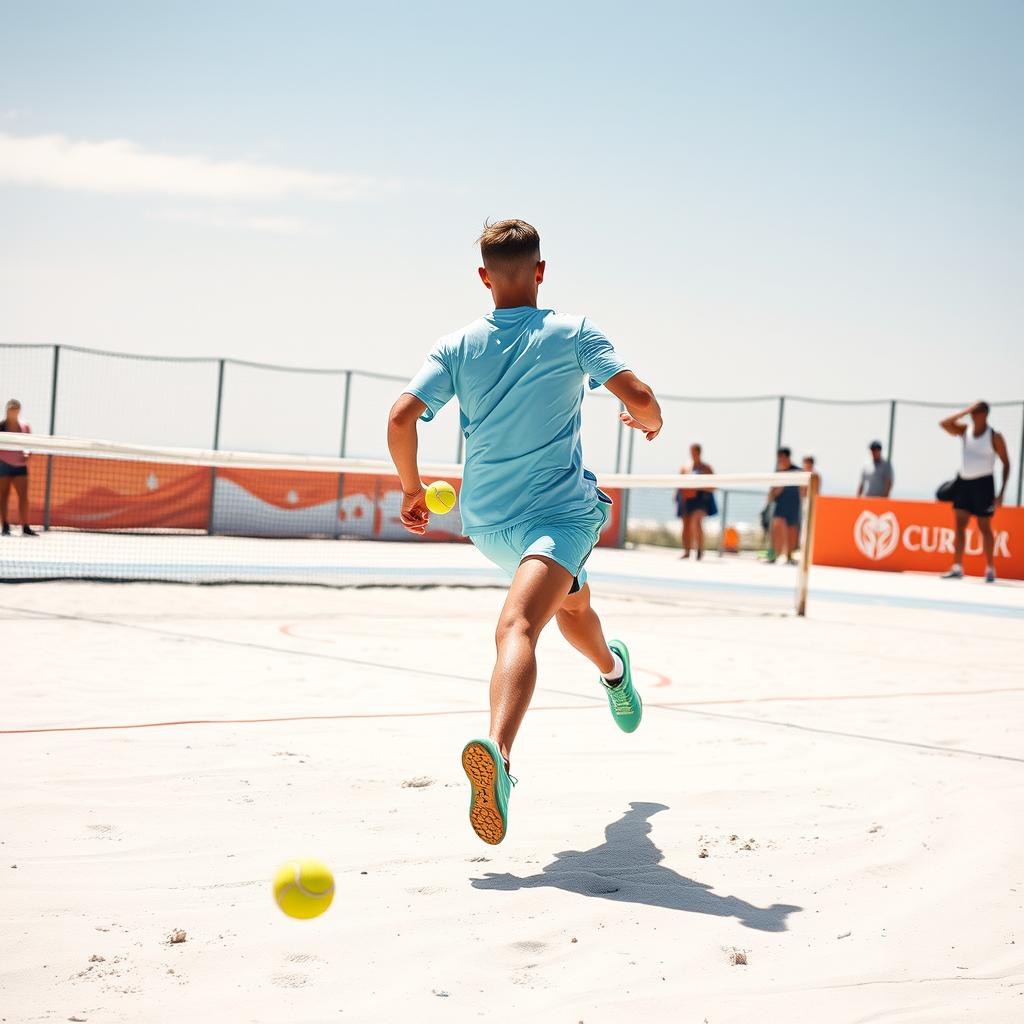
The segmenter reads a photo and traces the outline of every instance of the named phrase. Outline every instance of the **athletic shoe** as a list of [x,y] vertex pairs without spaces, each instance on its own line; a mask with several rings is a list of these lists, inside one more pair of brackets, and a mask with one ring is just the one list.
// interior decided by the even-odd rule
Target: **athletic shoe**
[[0,529],[0,535],[5,536],[10,536],[10,527],[8,523],[2,524],[2,529]]
[[639,725],[642,717],[642,700],[633,686],[629,653],[625,644],[617,640],[611,640],[608,647],[621,658],[624,668],[623,676],[617,684],[611,685],[603,676],[599,676],[599,680],[607,693],[610,710],[617,725],[624,732],[633,733]]
[[498,845],[506,835],[508,824],[508,802],[511,789],[515,782],[508,772],[498,746],[491,739],[479,739],[468,742],[462,753],[462,766],[472,786],[469,816],[471,826],[480,839],[491,845]]
[[28,525],[23,525],[22,532],[22,536],[28,536],[35,537],[39,535]]
[[789,566],[794,566],[798,565],[798,561],[791,557],[787,559],[785,564]]
[[954,566],[941,576],[942,579],[959,579],[963,578],[963,571],[961,567]]
[[987,568],[985,576],[985,583],[992,583],[996,581],[996,576],[993,568]]

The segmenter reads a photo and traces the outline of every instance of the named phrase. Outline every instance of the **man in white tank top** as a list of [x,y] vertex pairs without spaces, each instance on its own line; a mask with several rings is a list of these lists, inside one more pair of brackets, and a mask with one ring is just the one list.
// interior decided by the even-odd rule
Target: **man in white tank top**
[[[995,576],[993,561],[994,542],[990,519],[1002,502],[1010,471],[1010,464],[1005,439],[988,424],[989,405],[980,400],[973,405],[942,420],[939,425],[947,432],[962,439],[962,463],[956,486],[953,504],[955,517],[955,546],[954,563],[943,578],[961,578],[966,528],[971,515],[975,515],[982,538],[986,565],[986,582],[994,582]],[[994,470],[997,455],[1002,463],[1002,485],[997,494],[995,489]],[[960,420],[969,415],[971,422],[969,426]]]

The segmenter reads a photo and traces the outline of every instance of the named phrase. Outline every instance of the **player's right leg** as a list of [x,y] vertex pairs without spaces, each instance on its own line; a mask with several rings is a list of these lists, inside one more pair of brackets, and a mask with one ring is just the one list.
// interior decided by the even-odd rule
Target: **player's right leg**
[[537,672],[535,648],[541,632],[555,614],[573,582],[573,574],[552,559],[539,556],[527,556],[517,567],[495,632],[496,660],[490,687],[491,722],[488,740],[471,740],[463,749],[462,764],[472,788],[469,816],[473,829],[482,840],[491,844],[501,843],[507,830],[508,800],[511,788],[508,764],[511,747],[533,696]]

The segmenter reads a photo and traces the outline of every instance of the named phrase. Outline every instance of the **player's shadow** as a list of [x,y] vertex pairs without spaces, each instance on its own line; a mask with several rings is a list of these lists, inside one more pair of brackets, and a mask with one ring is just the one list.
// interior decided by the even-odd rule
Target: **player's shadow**
[[562,852],[538,874],[522,877],[509,874],[488,873],[485,877],[472,880],[473,888],[508,891],[529,887],[554,887],[570,892],[617,901],[738,919],[746,927],[775,932],[786,931],[788,915],[804,909],[795,905],[775,904],[765,908],[758,907],[734,896],[721,896],[711,892],[711,886],[688,878],[662,865],[663,853],[650,839],[652,815],[669,808],[659,803],[634,802],[621,818],[606,827],[604,843],[589,850]]

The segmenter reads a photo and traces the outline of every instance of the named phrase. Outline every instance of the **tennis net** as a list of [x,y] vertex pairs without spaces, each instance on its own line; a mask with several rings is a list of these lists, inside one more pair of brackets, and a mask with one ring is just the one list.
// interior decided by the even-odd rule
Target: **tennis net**
[[[198,583],[288,583],[342,586],[377,585],[501,585],[504,578],[463,542],[458,507],[446,516],[432,516],[424,539],[411,537],[400,524],[401,487],[390,464],[375,460],[170,448],[41,435],[0,435],[0,452],[27,452],[29,520],[43,536],[16,540],[17,524],[0,550],[0,582],[66,579]],[[709,476],[601,474],[598,484],[614,498],[613,514],[600,540],[600,548],[661,551],[659,560],[618,566],[620,580],[657,582],[675,563],[680,543],[679,497],[712,494],[704,540],[709,554],[744,560],[771,550],[764,514],[768,488],[785,484],[809,492],[807,473],[719,474]],[[422,466],[424,483],[444,478],[459,488],[463,467],[455,463]],[[807,558],[791,586],[774,581],[768,590],[791,588],[798,611],[806,600]],[[16,492],[11,491],[5,517],[20,524]],[[813,494],[805,495],[805,534],[813,527]]]

